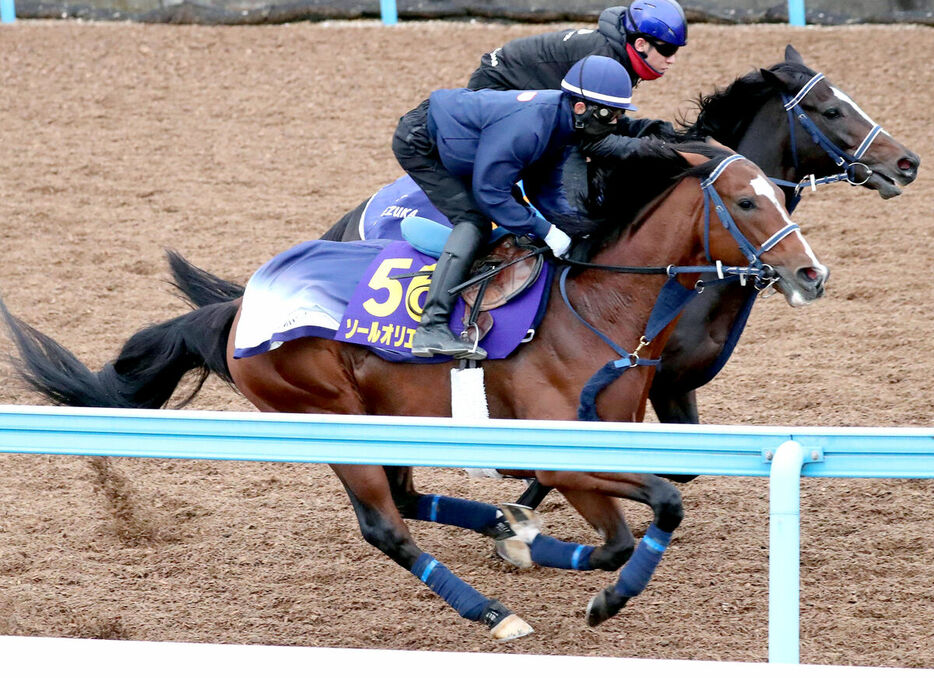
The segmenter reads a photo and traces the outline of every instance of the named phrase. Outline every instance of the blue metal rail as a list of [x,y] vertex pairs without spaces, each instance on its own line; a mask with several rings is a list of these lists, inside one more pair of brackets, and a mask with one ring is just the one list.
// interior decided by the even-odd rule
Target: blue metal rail
[[440,418],[407,418],[182,411],[156,411],[0,406],[0,452],[248,461],[403,465],[449,467],[499,467],[535,469],[750,476],[770,476],[769,661],[796,664],[799,658],[799,619],[800,477],[934,478],[934,428],[895,428],[742,427],[499,420],[466,424]]

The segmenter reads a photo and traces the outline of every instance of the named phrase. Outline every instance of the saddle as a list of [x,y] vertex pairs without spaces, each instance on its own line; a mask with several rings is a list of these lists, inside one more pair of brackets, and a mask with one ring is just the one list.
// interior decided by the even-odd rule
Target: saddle
[[[544,257],[541,251],[529,257],[536,249],[530,237],[516,236],[500,228],[495,229],[487,245],[486,252],[477,259],[471,269],[471,279],[482,277],[477,282],[464,288],[461,295],[466,305],[463,321],[468,341],[479,341],[489,332],[493,324],[493,319],[489,311],[504,305],[534,284],[543,269]],[[419,217],[408,217],[402,221],[402,235],[415,249],[435,257],[439,256],[450,229],[437,222]]]

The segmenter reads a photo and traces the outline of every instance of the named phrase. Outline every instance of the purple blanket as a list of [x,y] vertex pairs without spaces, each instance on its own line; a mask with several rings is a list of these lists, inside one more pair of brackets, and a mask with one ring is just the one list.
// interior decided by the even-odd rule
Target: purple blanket
[[[235,343],[235,358],[242,358],[273,350],[284,342],[301,337],[316,336],[364,345],[388,360],[412,362],[438,362],[449,358],[418,359],[411,354],[411,341],[418,324],[428,285],[428,276],[398,277],[433,269],[434,259],[415,250],[405,241],[367,240],[355,242],[309,241],[281,253],[265,264],[252,276],[246,288]],[[491,359],[507,357],[520,344],[535,321],[549,276],[544,272],[533,286],[508,304],[492,311],[493,327],[481,342]],[[464,302],[459,300],[452,315],[452,331],[457,335],[463,328]]]

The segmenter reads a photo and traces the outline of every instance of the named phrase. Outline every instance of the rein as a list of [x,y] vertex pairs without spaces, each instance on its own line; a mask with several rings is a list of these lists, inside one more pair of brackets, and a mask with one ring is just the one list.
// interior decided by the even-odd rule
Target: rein
[[[798,166],[797,144],[795,134],[796,120],[811,137],[815,144],[822,148],[837,166],[843,168],[842,172],[817,179],[813,173],[796,183],[780,179],[770,178],[773,182],[781,186],[795,188],[788,211],[792,212],[800,201],[803,189],[809,186],[814,190],[821,185],[844,181],[856,186],[865,184],[874,173],[861,159],[877,136],[885,130],[879,125],[875,123],[854,153],[850,154],[836,146],[819,127],[814,123],[799,104],[813,87],[826,77],[821,73],[817,73],[805,84],[793,98],[783,93],[781,95],[788,118],[793,164],[797,174]],[[866,178],[859,182],[855,175],[856,168],[862,168],[866,173]]]
[[[761,262],[760,257],[800,227],[796,224],[789,224],[766,240],[760,247],[755,248],[739,230],[714,186],[716,180],[729,165],[743,158],[739,153],[724,158],[701,184],[704,197],[705,225],[704,234],[705,254],[711,266],[689,266],[637,267],[604,265],[568,259],[559,259],[563,265],[559,280],[559,288],[563,301],[576,318],[616,352],[620,357],[605,364],[587,382],[581,392],[578,411],[578,420],[600,421],[596,408],[596,399],[600,392],[629,369],[639,366],[659,366],[660,359],[641,358],[639,354],[666,327],[677,317],[688,303],[705,288],[703,281],[698,281],[693,289],[686,288],[678,282],[676,276],[682,273],[711,273],[717,275],[716,283],[738,280],[743,286],[749,278],[758,292],[772,286],[778,279],[773,267]],[[573,306],[567,293],[566,280],[572,268],[586,268],[618,273],[641,274],[664,274],[670,276],[657,298],[638,346],[631,353],[620,347],[611,338],[588,322]],[[724,227],[736,242],[739,248],[749,261],[748,266],[724,266],[721,261],[712,262],[709,247],[711,205]],[[746,312],[752,308],[750,302]]]

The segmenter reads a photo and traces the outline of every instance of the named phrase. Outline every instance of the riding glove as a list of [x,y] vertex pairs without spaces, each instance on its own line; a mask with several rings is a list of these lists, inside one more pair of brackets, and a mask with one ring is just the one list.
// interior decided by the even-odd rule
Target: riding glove
[[567,251],[571,244],[571,240],[569,236],[552,224],[544,239],[545,243],[550,247],[556,257],[562,257]]

